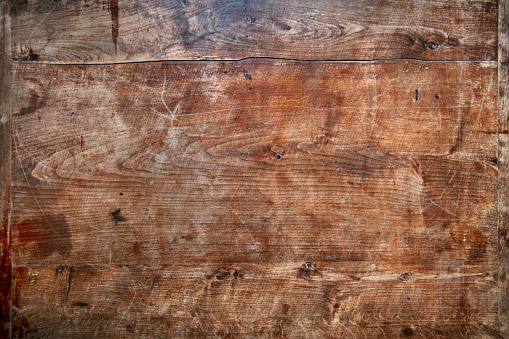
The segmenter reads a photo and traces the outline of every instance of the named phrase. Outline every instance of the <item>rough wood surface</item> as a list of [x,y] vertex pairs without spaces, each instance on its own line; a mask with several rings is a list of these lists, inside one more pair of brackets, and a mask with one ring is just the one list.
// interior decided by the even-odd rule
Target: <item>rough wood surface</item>
[[185,336],[268,335],[298,337],[307,335],[384,336],[495,336],[498,328],[497,243],[497,65],[493,62],[436,62],[408,61],[350,62],[313,62],[269,60],[248,60],[240,62],[181,62],[108,65],[65,65],[17,64],[13,92],[14,165],[13,192],[14,334],[24,336],[73,335],[77,332],[100,336]]
[[[13,180],[15,194],[14,263],[19,264],[105,263],[113,251],[116,264],[148,260],[157,264],[177,254],[180,260],[234,261],[241,259],[250,262],[266,257],[282,258],[279,250],[266,251],[273,246],[282,246],[281,232],[289,231],[287,245],[298,245],[292,254],[300,256],[313,249],[315,255],[331,256],[342,247],[337,243],[345,233],[376,243],[398,235],[378,227],[409,226],[399,231],[413,233],[417,224],[424,228],[425,215],[439,213],[456,225],[468,219],[468,224],[492,229],[497,143],[496,94],[496,64],[469,62],[455,64],[416,62],[324,63],[261,61],[206,63],[188,62],[86,67],[25,65],[16,69],[13,112],[16,159]],[[57,224],[60,231],[45,244],[32,227]],[[113,242],[128,228],[132,242]],[[385,251],[392,241],[384,241],[381,249]]]
[[507,0],[501,0],[499,3],[499,61],[498,65],[499,71],[499,156],[499,238],[500,253],[499,264],[500,288],[500,303],[499,307],[500,317],[500,333],[504,338],[509,338],[509,282],[506,277],[509,271],[509,167],[509,92],[509,4]]
[[509,219],[508,16],[507,1],[455,0],[304,1],[176,0],[12,0],[2,2],[0,68],[0,153],[1,217],[0,337],[23,338],[345,337],[352,338],[442,337],[509,338]]
[[431,337],[435,338],[468,337],[497,338],[496,325],[497,320],[496,303],[498,289],[492,273],[460,274],[463,263],[441,272],[404,274],[388,273],[389,263],[382,260],[370,268],[372,262],[338,262],[329,264],[317,273],[271,263],[196,264],[186,267],[177,262],[170,262],[163,269],[140,266],[82,266],[18,267],[14,269],[14,288],[16,316],[13,326],[15,336],[24,337],[133,337],[256,337],[336,337],[358,338]]
[[186,0],[108,0],[83,0],[73,1],[51,0],[14,1],[12,16],[13,59],[53,62],[113,62],[173,59],[236,59],[250,57],[270,57],[295,59],[362,60],[386,58],[405,58],[435,60],[497,60],[497,1],[485,1],[440,0],[434,1],[407,0],[353,1],[305,1],[273,0],[269,1],[219,0],[196,1]]
[[11,116],[10,112],[11,94],[11,80],[10,73],[11,69],[10,36],[10,25],[9,6],[5,3],[0,3],[0,39],[1,43],[0,52],[0,269],[0,337],[5,338],[10,337],[11,295],[11,247],[10,236],[11,186]]

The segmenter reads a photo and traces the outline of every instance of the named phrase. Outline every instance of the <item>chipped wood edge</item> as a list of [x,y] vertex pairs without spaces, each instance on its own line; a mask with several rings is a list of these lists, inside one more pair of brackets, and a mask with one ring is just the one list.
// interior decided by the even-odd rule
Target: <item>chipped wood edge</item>
[[507,274],[509,270],[509,171],[508,167],[509,163],[509,120],[509,59],[508,55],[509,49],[509,0],[499,0],[499,6],[498,63],[498,83],[499,87],[498,114],[499,119],[498,123],[499,181],[498,195],[499,203],[499,270],[499,333],[502,338],[509,338],[509,282],[507,279]]
[[9,1],[3,1],[0,5],[1,14],[0,17],[0,37],[2,40],[2,48],[0,51],[0,183],[1,187],[0,196],[0,209],[1,213],[0,234],[0,263],[1,267],[0,280],[0,337],[4,338],[8,338],[12,337],[12,324],[11,320],[12,308],[12,297],[11,287],[12,275],[10,217],[11,211],[11,144],[12,142],[11,117],[11,31],[10,6]]

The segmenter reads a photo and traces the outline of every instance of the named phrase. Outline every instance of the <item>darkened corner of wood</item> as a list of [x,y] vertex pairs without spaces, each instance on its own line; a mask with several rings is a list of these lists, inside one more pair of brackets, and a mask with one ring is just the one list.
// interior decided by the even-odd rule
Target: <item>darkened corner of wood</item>
[[1,187],[0,200],[0,211],[1,215],[0,224],[0,264],[1,268],[0,275],[0,338],[6,338],[11,336],[11,278],[10,231],[11,189],[11,118],[10,112],[11,84],[10,39],[10,8],[9,1],[5,1],[1,3],[0,30],[0,37],[2,41],[2,47],[0,51],[0,183]]
[[499,54],[498,62],[499,78],[499,104],[498,108],[499,112],[499,247],[499,281],[500,285],[499,306],[499,315],[500,335],[505,338],[509,338],[509,281],[506,276],[509,270],[509,179],[509,171],[508,167],[509,163],[509,125],[508,121],[509,117],[509,102],[508,98],[509,90],[509,0],[499,0],[499,34],[498,38]]

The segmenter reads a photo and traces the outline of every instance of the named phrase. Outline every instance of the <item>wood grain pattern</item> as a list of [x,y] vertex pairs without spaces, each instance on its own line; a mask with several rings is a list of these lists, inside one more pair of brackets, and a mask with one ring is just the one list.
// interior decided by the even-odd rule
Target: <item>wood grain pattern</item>
[[421,61],[317,62],[269,60],[247,60],[240,62],[169,62],[111,65],[65,65],[17,64],[13,92],[13,122],[14,136],[13,190],[14,336],[73,337],[77,332],[104,337],[286,336],[291,337],[341,335],[352,337],[453,336],[494,337],[498,334],[497,149],[497,65],[493,62],[425,62]]
[[11,67],[10,36],[10,28],[9,5],[6,3],[0,3],[0,40],[2,44],[0,48],[0,269],[0,337],[5,338],[10,337],[11,321],[11,237],[10,223],[11,203],[11,146],[12,142],[10,105],[11,101],[11,78],[10,73]]
[[500,334],[504,337],[509,337],[509,282],[506,277],[509,271],[509,168],[509,101],[508,99],[509,87],[509,4],[506,0],[499,1],[499,59],[498,63],[499,77],[499,142],[499,233],[499,273],[500,279],[499,314]]
[[509,337],[509,136],[508,0],[261,1],[221,0],[13,0],[2,2],[0,29],[0,215],[0,338],[217,338],[221,337],[346,338],[492,338]]
[[250,57],[265,57],[321,60],[365,60],[387,58],[404,58],[434,60],[497,60],[497,1],[478,1],[444,0],[432,1],[406,0],[352,1],[344,0],[331,2],[275,0],[268,1],[214,0],[203,1],[179,0],[109,0],[81,0],[77,1],[43,0],[15,1],[12,14],[12,30],[13,58],[17,60],[72,63],[93,62],[98,63],[179,59],[238,59]]
[[460,337],[496,338],[496,299],[498,288],[492,274],[474,274],[442,273],[404,275],[388,272],[383,264],[367,271],[359,270],[358,263],[336,263],[324,268],[319,274],[308,274],[293,267],[284,267],[269,263],[197,264],[186,266],[171,261],[164,269],[138,266],[67,267],[17,267],[14,271],[14,288],[16,315],[13,325],[15,336],[24,337],[93,337],[229,337],[250,336],[302,338],[300,337],[405,337],[418,336],[443,338]]
[[[316,242],[334,243],[346,231],[359,237],[368,232],[380,233],[379,226],[397,224],[424,225],[427,212],[438,213],[458,226],[465,220],[480,227],[493,216],[496,147],[496,66],[477,63],[446,64],[425,70],[423,62],[333,63],[310,64],[305,62],[247,61],[201,65],[191,62],[90,67],[25,65],[17,69],[14,112],[16,161],[12,180],[16,191],[14,236],[16,240],[13,261],[20,265],[30,264],[105,263],[111,251],[127,257],[113,258],[117,263],[146,260],[132,255],[149,244],[146,257],[156,263],[166,260],[168,252],[188,260],[238,260],[240,252],[248,263],[265,255],[280,257],[280,253],[266,249],[283,244],[279,234],[291,230],[287,243],[322,248],[324,258],[341,249],[334,245],[330,250]],[[45,245],[32,229],[33,225],[59,225],[56,237]],[[137,234],[130,243],[121,242],[111,245],[126,228]],[[101,248],[91,248],[97,230],[101,230]],[[461,71],[469,81],[465,84],[456,78]],[[415,101],[415,87],[422,88],[419,100]],[[217,255],[210,258],[210,243]],[[55,247],[64,238],[69,244]],[[304,255],[303,249],[296,249],[298,257]],[[315,232],[310,225],[322,225]],[[377,237],[366,236],[377,244]]]

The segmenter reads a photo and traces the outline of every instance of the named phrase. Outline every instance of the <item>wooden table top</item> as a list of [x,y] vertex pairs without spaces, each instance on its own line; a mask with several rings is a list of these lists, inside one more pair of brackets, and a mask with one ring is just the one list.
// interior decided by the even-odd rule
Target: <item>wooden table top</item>
[[222,337],[345,338],[452,337],[509,338],[509,169],[509,37],[509,1],[461,0],[298,1],[182,0],[22,0],[2,2],[0,68],[0,231],[0,338],[209,338]]

